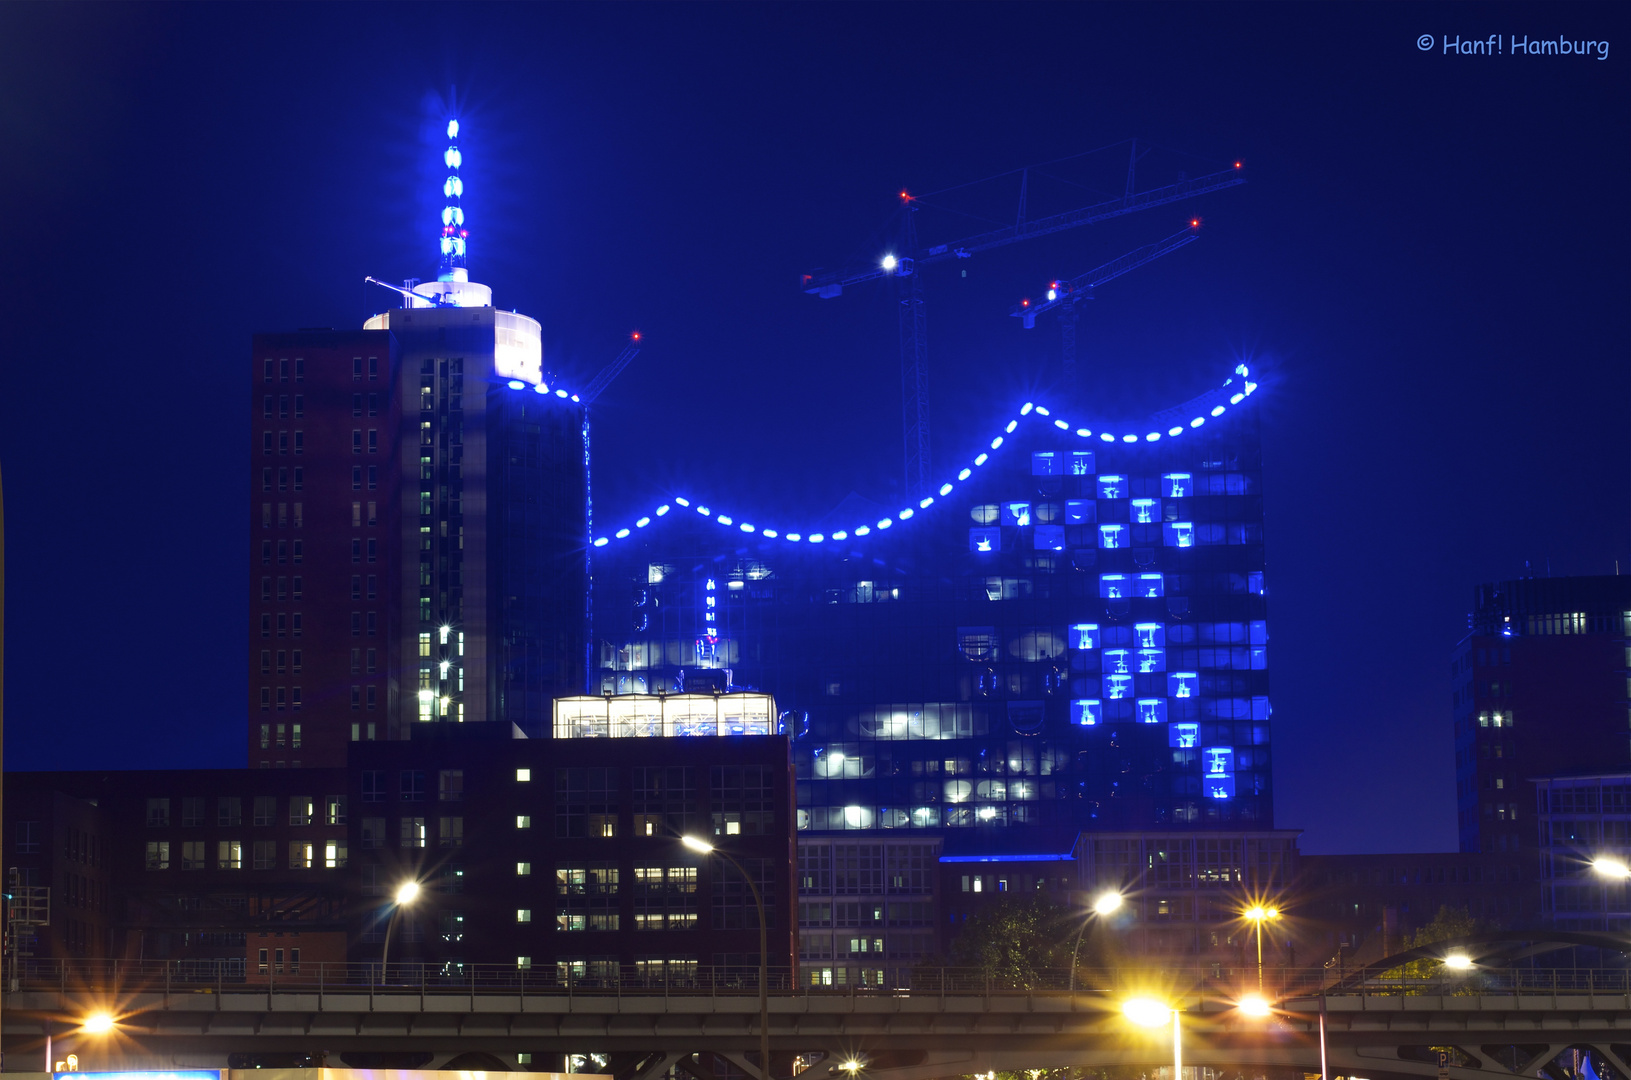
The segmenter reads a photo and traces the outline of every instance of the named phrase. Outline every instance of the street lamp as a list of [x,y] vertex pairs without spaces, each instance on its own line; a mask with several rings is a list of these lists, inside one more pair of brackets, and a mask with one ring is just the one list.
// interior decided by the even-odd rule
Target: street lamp
[[82,1024],[81,1029],[84,1033],[95,1035],[102,1035],[111,1032],[115,1025],[115,1021],[111,1014],[104,1012],[96,1012],[86,1017]]
[[1461,971],[1471,970],[1474,966],[1474,962],[1471,957],[1461,953],[1454,953],[1445,957],[1443,962],[1445,967],[1452,970]]
[[1164,1026],[1170,1020],[1173,1026],[1173,1059],[1174,1065],[1173,1080],[1182,1080],[1182,1050],[1180,1014],[1178,1010],[1159,1000],[1147,998],[1132,998],[1122,1004],[1123,1014],[1133,1023],[1143,1027],[1155,1028]]
[[388,970],[388,953],[391,935],[396,919],[402,908],[410,905],[418,898],[421,888],[417,881],[410,879],[399,886],[396,891],[382,949],[381,977],[382,981],[386,978]]
[[759,1014],[761,1073],[763,1080],[771,1080],[768,1021],[768,939],[766,914],[760,890],[752,877],[738,861],[727,853],[716,848],[712,843],[697,837],[686,835],[681,837],[682,844],[687,848],[702,855],[717,854],[736,868],[748,885],[755,903],[759,924]]
[[1631,878],[1631,868],[1625,861],[1610,857],[1601,857],[1593,860],[1590,865],[1593,870],[1601,876],[1613,879],[1624,879]]
[[[1111,915],[1123,906],[1124,899],[1121,893],[1115,890],[1106,890],[1095,899],[1092,905],[1092,913],[1102,918]],[[1069,986],[1072,993],[1075,989],[1076,971],[1080,944],[1089,920],[1084,918],[1079,928],[1073,947]]]
[[1277,908],[1264,906],[1259,904],[1248,909],[1243,913],[1245,918],[1253,922],[1255,926],[1257,970],[1257,982],[1259,991],[1263,990],[1262,931],[1263,923],[1268,920],[1278,919],[1280,914]]

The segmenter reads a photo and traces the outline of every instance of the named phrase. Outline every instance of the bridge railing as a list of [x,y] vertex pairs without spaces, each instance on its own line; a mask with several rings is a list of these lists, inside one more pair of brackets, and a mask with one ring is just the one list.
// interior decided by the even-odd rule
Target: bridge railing
[[[15,964],[11,990],[113,993],[323,993],[617,996],[758,996],[758,966],[665,966],[555,964],[524,967],[514,965],[396,962],[383,969],[379,963],[253,964],[235,960],[168,960],[22,959]],[[921,966],[875,967],[824,963],[793,969],[772,967],[768,972],[767,993],[777,996],[878,995],[961,996],[1000,995],[1078,995],[1111,1004],[1138,993],[1228,1002],[1259,991],[1256,968],[1166,964],[1157,969],[1129,966],[1113,969],[1044,969],[1006,976],[979,969]],[[1340,977],[1325,969],[1273,968],[1262,972],[1261,993],[1271,1000],[1305,997],[1380,997],[1430,995],[1631,995],[1631,968],[1526,968],[1440,970],[1423,976],[1396,972],[1361,979]]]

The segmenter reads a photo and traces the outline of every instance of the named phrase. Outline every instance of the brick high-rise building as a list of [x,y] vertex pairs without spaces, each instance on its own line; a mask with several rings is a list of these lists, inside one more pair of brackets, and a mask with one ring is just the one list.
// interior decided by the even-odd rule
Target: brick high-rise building
[[312,330],[255,336],[253,348],[248,755],[251,767],[343,766],[346,742],[406,738],[410,725],[421,720],[507,721],[536,736],[548,732],[551,699],[584,689],[587,577],[587,471],[582,404],[543,382],[539,323],[492,307],[489,287],[468,280],[456,122],[450,124],[439,280],[402,286],[405,307],[372,317],[361,331]]
[[1463,852],[1525,850],[1535,842],[1536,777],[1595,775],[1631,770],[1631,693],[1627,642],[1631,637],[1631,577],[1605,576],[1507,581],[1478,586],[1469,634],[1452,655],[1460,848]]

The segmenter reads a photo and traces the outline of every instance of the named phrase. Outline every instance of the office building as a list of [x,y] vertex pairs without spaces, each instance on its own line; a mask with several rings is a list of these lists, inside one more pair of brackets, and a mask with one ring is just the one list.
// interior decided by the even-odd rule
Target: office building
[[1528,818],[1537,804],[1532,777],[1631,770],[1631,695],[1627,683],[1627,640],[1631,633],[1631,577],[1606,576],[1515,580],[1478,586],[1469,623],[1471,633],[1456,646],[1451,659],[1456,750],[1459,844],[1463,852],[1521,850],[1532,844],[1536,833]]
[[1559,931],[1595,931],[1623,935],[1631,929],[1631,872],[1627,868],[1631,860],[1631,769],[1617,772],[1534,778],[1542,914],[1548,928]]
[[469,280],[456,121],[450,125],[438,280],[395,287],[405,306],[376,315],[360,330],[314,330],[256,335],[252,349],[248,758],[252,767],[340,766],[349,742],[406,738],[412,724],[433,719],[513,723],[534,736],[548,733],[552,697],[582,691],[586,656],[587,478],[585,419],[581,403],[543,381],[539,323],[493,307],[491,289]]

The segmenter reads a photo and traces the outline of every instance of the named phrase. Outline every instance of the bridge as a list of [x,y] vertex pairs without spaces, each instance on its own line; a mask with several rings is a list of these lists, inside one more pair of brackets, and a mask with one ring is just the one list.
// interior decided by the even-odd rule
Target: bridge
[[[850,1073],[867,1080],[907,1080],[1072,1067],[1107,1078],[1170,1075],[1173,1029],[1138,1029],[1120,1011],[1128,996],[1154,994],[1179,1011],[1186,1077],[1296,1077],[1325,1074],[1381,1080],[1427,1077],[1451,1080],[1631,1080],[1631,973],[1624,968],[1479,967],[1469,972],[1421,971],[1419,951],[1335,981],[1325,971],[1274,971],[1265,990],[1275,1006],[1268,1017],[1247,1016],[1235,1003],[1241,987],[1255,987],[1256,970],[1162,971],[1159,986],[1132,972],[1039,972],[1024,986],[1003,985],[973,972],[937,968],[915,972],[911,989],[795,985],[790,971],[773,972],[768,992],[772,1073],[786,1077],[802,1066],[818,1079]],[[693,1080],[715,1080],[719,1061],[757,1078],[758,987],[736,969],[671,979],[629,978],[587,979],[468,965],[458,975],[394,965],[388,979],[367,965],[309,965],[298,975],[270,975],[254,984],[162,963],[61,963],[29,967],[5,998],[5,1047],[11,1069],[42,1061],[48,1033],[59,1056],[76,1050],[82,1067],[219,1067],[249,1063],[481,1069],[515,1069],[518,1053],[540,1063],[567,1054],[600,1054],[617,1080],[657,1080],[672,1070]],[[82,1018],[105,1008],[119,1019],[114,1033],[101,1037],[75,1033]]]

